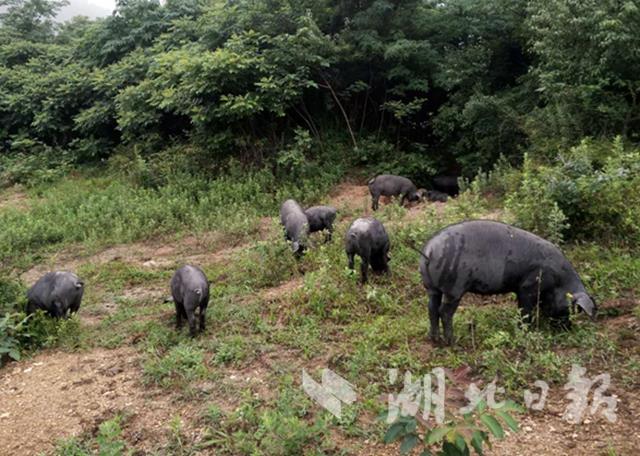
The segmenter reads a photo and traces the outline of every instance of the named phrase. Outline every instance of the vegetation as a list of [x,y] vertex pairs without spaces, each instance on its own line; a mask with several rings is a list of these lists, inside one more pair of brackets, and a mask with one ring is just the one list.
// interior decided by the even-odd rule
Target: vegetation
[[82,439],[74,438],[70,438],[59,442],[53,454],[61,456],[87,456],[96,454],[100,456],[118,456],[132,454],[126,450],[126,444],[122,437],[122,431],[121,424],[123,420],[122,416],[117,415],[111,419],[104,421],[99,425],[97,435],[93,438]]
[[[593,323],[576,314],[571,331],[558,333],[542,321],[540,327],[523,328],[512,296],[479,307],[473,301],[461,307],[455,317],[456,347],[430,347],[427,341],[426,299],[416,269],[417,257],[407,244],[425,239],[442,227],[467,216],[481,217],[497,202],[478,193],[472,189],[448,203],[441,214],[428,204],[408,217],[408,211],[394,204],[382,206],[377,216],[386,224],[393,242],[392,276],[375,278],[370,285],[359,287],[356,275],[347,272],[341,236],[324,245],[322,236],[312,236],[312,247],[302,260],[296,261],[284,241],[272,208],[268,224],[260,223],[260,232],[207,234],[195,251],[181,240],[186,233],[129,245],[185,245],[185,255],[202,255],[198,262],[214,282],[205,335],[191,340],[186,331],[176,332],[172,305],[163,303],[168,281],[181,259],[171,257],[150,268],[129,257],[103,263],[97,262],[90,244],[75,243],[66,247],[79,255],[78,271],[88,285],[79,318],[56,322],[37,316],[38,325],[26,327],[49,338],[37,345],[24,345],[27,355],[42,345],[69,350],[133,346],[140,356],[140,370],[147,385],[178,394],[177,403],[201,403],[203,418],[195,423],[177,422],[157,450],[171,453],[208,450],[223,454],[298,454],[321,445],[330,454],[338,450],[327,436],[336,429],[349,440],[348,446],[355,454],[362,439],[381,439],[387,429],[379,423],[372,425],[372,418],[386,408],[379,395],[395,392],[398,385],[387,384],[383,369],[396,368],[422,375],[435,367],[468,368],[477,379],[496,380],[506,391],[504,396],[522,403],[522,390],[543,377],[554,388],[560,388],[571,365],[577,362],[596,372],[609,371],[615,381],[637,386],[637,377],[630,376],[639,353],[625,341],[636,336],[606,326],[607,319],[634,314],[634,309],[602,307],[603,321]],[[634,295],[640,275],[639,256],[630,247],[583,243],[565,245],[565,250],[600,305]],[[341,422],[312,404],[297,384],[301,367],[319,364],[340,373],[357,387],[360,396],[356,408],[346,410]],[[259,374],[271,393],[266,395],[257,385],[234,381],[231,377],[264,365],[264,359],[274,359],[271,368]],[[336,226],[337,234],[346,231],[350,218],[360,214],[358,206],[346,205]],[[198,426],[208,431],[196,439],[180,430],[185,426]],[[299,284],[286,293],[272,297],[269,290],[294,282]],[[63,181],[49,187],[53,196],[72,187]],[[240,214],[254,214],[250,201],[234,206]],[[75,443],[85,448],[96,447],[89,435]],[[234,239],[230,257],[211,254],[229,247],[229,239]],[[94,179],[77,178],[76,188],[96,183]],[[125,291],[140,287],[149,292],[129,297]],[[222,401],[234,406],[216,410],[206,411]],[[82,318],[98,318],[99,324],[82,324]],[[129,205],[134,213],[147,211],[143,206]],[[114,309],[106,309],[105,304],[115,301]],[[180,233],[181,224],[169,228]],[[450,426],[463,425],[455,419]],[[46,197],[39,204],[48,205]]]
[[[131,347],[142,386],[171,396],[173,407],[188,405],[200,414],[167,421],[165,438],[149,443],[158,454],[356,454],[371,441],[398,441],[399,451],[466,455],[503,434],[502,422],[515,431],[514,418],[481,408],[466,416],[451,415],[439,426],[406,418],[388,428],[375,419],[388,405],[380,397],[396,391],[383,375],[389,367],[424,375],[436,367],[465,370],[474,381],[497,381],[509,399],[522,403],[522,391],[541,377],[558,389],[572,364],[579,363],[593,372],[609,372],[615,385],[637,391],[640,368],[638,341],[640,262],[640,78],[640,10],[634,1],[607,2],[563,0],[415,0],[315,1],[265,0],[121,0],[112,16],[96,20],[77,18],[59,25],[53,19],[62,2],[47,0],[0,0],[0,364],[35,354],[41,348],[78,351]],[[412,248],[445,226],[468,218],[491,218],[519,225],[561,245],[600,307],[601,321],[591,322],[578,313],[570,330],[559,333],[540,320],[534,327],[523,327],[512,295],[488,300],[468,296],[454,318],[456,347],[438,347],[427,343],[426,299]],[[335,186],[344,180],[361,183],[380,172],[402,173],[427,188],[436,174],[461,175],[461,194],[444,205],[425,204],[410,210],[389,203],[376,213],[392,237],[392,272],[362,287],[346,266],[342,236],[351,220],[367,211],[370,202],[352,194],[341,196],[335,237],[327,244],[314,235],[307,255],[296,261],[283,239],[276,212],[281,201],[291,196],[305,205],[331,202]],[[80,314],[63,321],[24,313],[27,276],[64,265],[74,268],[87,284]],[[175,329],[173,307],[163,301],[172,272],[186,260],[199,264],[213,282],[206,333],[194,339]],[[126,410],[116,410],[79,436],[58,442],[57,454],[125,454],[136,451]],[[302,367],[317,379],[323,366],[338,372],[356,387],[359,397],[338,419],[316,406],[299,387]],[[105,248],[123,252],[105,259]],[[157,251],[177,246],[169,255]]]
[[61,25],[51,21],[61,3],[47,0],[6,0],[7,10],[0,15],[0,140],[4,183],[54,179],[75,163],[93,162],[122,153],[134,154],[139,163],[163,153],[177,163],[192,155],[194,169],[213,172],[228,156],[251,164],[269,164],[284,169],[331,152],[336,134],[355,148],[347,156],[351,161],[380,164],[376,149],[388,156],[389,149],[405,156],[394,165],[422,182],[435,172],[461,172],[470,177],[481,167],[487,171],[501,154],[516,164],[528,146],[544,157],[555,158],[558,147],[572,146],[586,136],[637,138],[640,116],[638,73],[640,40],[635,32],[640,11],[634,1],[576,3],[570,0],[515,2],[507,0],[396,1],[376,0],[353,2],[272,0],[229,2],[222,0],[131,0],[118,2],[115,15],[95,21],[78,18]]
[[421,456],[430,456],[432,447],[441,449],[437,455],[448,456],[462,456],[469,455],[472,449],[479,455],[483,455],[483,446],[489,443],[489,435],[500,439],[505,436],[503,425],[495,418],[499,418],[515,433],[518,429],[517,423],[509,412],[518,411],[519,407],[511,402],[506,402],[496,409],[488,409],[486,401],[480,401],[473,411],[465,413],[461,420],[451,416],[447,422],[442,425],[425,430],[423,440],[418,433],[419,423],[415,416],[399,417],[389,428],[384,437],[385,444],[401,440],[400,451],[402,455],[411,454],[415,447],[424,446]]

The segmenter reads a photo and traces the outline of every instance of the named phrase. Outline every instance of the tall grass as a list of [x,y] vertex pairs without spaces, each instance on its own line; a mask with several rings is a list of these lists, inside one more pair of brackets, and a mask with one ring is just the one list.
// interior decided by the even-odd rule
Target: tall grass
[[328,188],[340,178],[342,172],[337,168],[318,171],[316,178],[280,181],[266,170],[231,174],[210,179],[185,175],[173,177],[166,185],[158,188],[149,188],[135,185],[123,179],[105,178],[68,178],[40,191],[42,197],[32,203],[27,211],[8,208],[0,212],[0,263],[6,267],[32,262],[34,256],[65,244],[78,243],[93,245],[132,241],[164,233],[215,229],[223,232],[245,235],[256,231],[259,217],[276,215],[281,201],[289,196],[310,203],[327,192]]

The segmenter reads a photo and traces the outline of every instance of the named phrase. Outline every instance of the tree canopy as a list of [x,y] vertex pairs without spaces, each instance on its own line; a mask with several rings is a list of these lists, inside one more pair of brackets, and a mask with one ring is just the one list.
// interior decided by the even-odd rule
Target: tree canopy
[[52,21],[63,2],[56,0],[1,0],[0,29],[0,141],[2,154],[67,153],[77,161],[90,161],[107,157],[120,147],[134,145],[147,152],[178,143],[195,143],[214,159],[230,156],[255,162],[273,158],[303,128],[321,147],[328,135],[339,133],[355,146],[366,147],[371,137],[423,162],[429,169],[470,174],[492,165],[501,155],[517,161],[529,147],[547,148],[554,144],[576,144],[582,137],[621,135],[632,140],[638,140],[640,80],[640,8],[636,1],[515,0],[315,0],[166,0],[119,0],[113,15],[102,19],[77,18],[60,25]]

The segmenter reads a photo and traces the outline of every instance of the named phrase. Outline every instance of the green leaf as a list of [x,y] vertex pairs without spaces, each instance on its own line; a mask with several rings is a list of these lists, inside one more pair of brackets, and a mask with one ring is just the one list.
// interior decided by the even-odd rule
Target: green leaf
[[446,456],[468,456],[468,449],[464,450],[460,450],[458,447],[451,443],[447,441],[446,440],[443,444],[443,451],[442,453]]
[[417,422],[414,418],[406,423],[405,427],[405,431],[407,434],[414,433],[417,427]]
[[16,361],[20,360],[20,354],[19,350],[15,349],[13,349],[8,352],[9,357]]
[[415,447],[418,444],[419,440],[416,434],[410,434],[405,437],[400,447],[400,451],[401,455],[405,455],[410,453]]
[[386,433],[383,440],[385,444],[393,442],[399,438],[401,432],[404,429],[405,423],[397,421],[393,423]]
[[507,400],[502,407],[498,409],[505,412],[516,412],[523,413],[524,411],[523,407],[518,404],[512,400]]
[[426,438],[427,444],[430,445],[441,441],[450,430],[451,428],[448,426],[442,426],[437,428],[430,430]]
[[481,432],[477,430],[472,433],[471,443],[472,446],[478,455],[482,456],[483,454],[483,448],[482,450],[483,442],[483,437]]
[[518,425],[514,418],[506,412],[502,410],[497,410],[496,413],[509,427],[512,431],[517,432],[518,430]]
[[455,438],[453,443],[455,444],[457,448],[463,451],[467,448],[467,444],[464,438],[460,433],[456,433]]
[[420,454],[420,456],[432,456],[432,454],[428,449],[424,449]]
[[480,416],[480,420],[486,425],[494,436],[498,438],[504,438],[504,432],[502,427],[498,421],[491,415],[484,414]]

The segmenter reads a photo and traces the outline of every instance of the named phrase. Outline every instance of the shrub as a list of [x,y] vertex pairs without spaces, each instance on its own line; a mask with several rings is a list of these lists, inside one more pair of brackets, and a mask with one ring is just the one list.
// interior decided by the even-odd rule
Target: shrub
[[519,188],[508,196],[505,203],[505,207],[509,213],[512,223],[522,228],[533,232],[555,243],[562,243],[564,231],[569,227],[566,217],[549,192],[544,180],[544,171],[535,170],[533,162],[526,156],[523,168],[522,182]]
[[460,192],[462,193],[475,184],[478,191],[483,194],[491,195],[497,197],[503,197],[515,191],[519,187],[521,179],[521,172],[510,163],[506,157],[501,156],[492,169],[486,172],[480,169],[474,180],[460,179]]
[[595,239],[620,240],[636,244],[640,239],[640,148],[626,148],[620,136],[609,143],[596,143],[586,139],[566,153],[560,155],[554,168],[549,172],[548,179],[549,192],[560,208],[566,214],[571,225],[571,236],[580,239]]
[[0,155],[0,187],[4,187],[19,183],[33,185],[49,183],[57,180],[71,171],[73,163],[73,159],[69,153],[43,145],[30,139],[25,139],[12,143],[12,150],[19,151],[8,155]]
[[26,298],[25,289],[19,281],[2,277],[0,280],[0,317],[8,313],[17,312],[23,310]]
[[535,167],[531,159],[525,158],[520,186],[506,197],[506,205],[515,223],[555,242],[560,241],[564,237],[572,239],[596,239],[610,241],[621,241],[628,244],[636,244],[640,239],[640,148],[627,148],[619,137],[610,142],[597,142],[587,140],[561,154],[549,165]]
[[6,358],[10,358],[14,360],[19,360],[21,353],[20,343],[21,339],[27,319],[24,314],[18,313],[13,314],[6,314],[4,317],[0,318],[0,368],[4,363]]
[[363,139],[351,155],[353,166],[365,166],[369,176],[386,173],[406,176],[410,178],[419,186],[429,177],[436,173],[436,165],[432,157],[418,144],[414,144],[410,150],[401,151],[385,140],[379,140],[372,137]]
[[37,312],[29,317],[29,321],[24,330],[21,336],[21,344],[24,349],[31,350],[35,350],[41,348],[61,347],[67,349],[74,349],[82,346],[82,332],[79,318],[75,314],[67,319],[58,319],[52,318],[39,309]]

